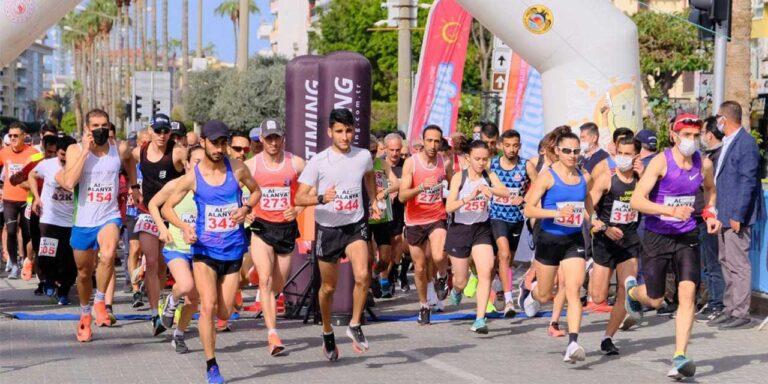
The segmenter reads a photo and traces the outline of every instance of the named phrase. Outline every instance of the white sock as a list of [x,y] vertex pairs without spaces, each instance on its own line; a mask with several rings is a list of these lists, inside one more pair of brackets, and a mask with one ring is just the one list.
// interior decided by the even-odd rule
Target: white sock
[[268,331],[268,335],[277,334],[276,329],[269,329]]
[[173,294],[172,293],[169,297],[168,305],[169,309],[175,309],[178,303],[175,298]]
[[105,300],[105,293],[101,292],[98,290],[96,290],[94,298],[94,302],[104,302]]
[[606,334],[604,334],[601,340],[602,341],[606,340],[607,339],[612,339],[612,336],[610,336]]
[[511,291],[505,291],[504,294],[505,302],[513,302],[513,295]]
[[174,331],[173,336],[176,337],[183,337],[185,332],[177,328]]

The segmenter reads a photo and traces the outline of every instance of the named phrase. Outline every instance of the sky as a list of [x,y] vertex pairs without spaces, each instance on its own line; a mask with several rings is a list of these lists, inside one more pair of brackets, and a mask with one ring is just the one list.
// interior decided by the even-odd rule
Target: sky
[[[220,17],[214,14],[214,9],[222,2],[219,0],[203,0],[203,47],[211,42],[215,45],[216,57],[225,62],[234,63],[236,52],[233,27],[229,17]],[[269,0],[254,0],[261,12],[250,15],[249,24],[249,57],[261,50],[269,48],[269,41],[257,39],[257,31],[260,24],[273,22],[273,16],[269,11]],[[181,0],[168,0],[169,14],[169,39],[181,39]],[[197,0],[188,0],[189,6],[189,43],[190,51],[195,50],[197,45]],[[162,0],[148,0],[148,5],[155,1],[158,7],[158,39],[162,39]],[[87,4],[87,0],[82,2],[83,5]]]

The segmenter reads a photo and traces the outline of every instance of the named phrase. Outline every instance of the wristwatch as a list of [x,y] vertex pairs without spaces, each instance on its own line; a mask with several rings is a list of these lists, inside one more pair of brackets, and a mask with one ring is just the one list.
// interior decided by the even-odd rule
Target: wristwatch
[[318,195],[317,200],[319,205],[321,205],[325,204],[325,202],[324,195]]

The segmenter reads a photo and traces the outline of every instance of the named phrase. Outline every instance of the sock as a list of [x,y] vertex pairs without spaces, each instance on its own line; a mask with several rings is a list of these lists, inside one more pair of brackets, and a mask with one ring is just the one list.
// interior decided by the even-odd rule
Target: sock
[[98,290],[97,289],[95,294],[94,301],[95,302],[104,302],[105,300],[105,293],[101,292]]
[[612,336],[610,336],[606,334],[604,334],[601,340],[602,341],[606,340],[607,339],[612,339]]
[[675,351],[674,356],[673,354],[673,358],[675,358],[679,356],[685,356],[685,352],[683,351]]
[[213,366],[218,366],[217,362],[216,361],[215,357],[211,359],[206,361],[207,368],[206,369],[206,370],[210,370]]
[[110,304],[105,306],[107,311],[110,312],[114,311],[113,310],[112,305]]
[[360,327],[361,324],[359,323],[355,324],[351,323],[349,323],[349,327],[352,328],[356,327]]
[[277,334],[276,329],[269,329],[268,331],[268,335]]
[[426,303],[420,303],[420,308],[429,308],[429,307],[428,303],[424,302]]
[[333,335],[333,334],[334,333],[332,329],[330,332],[324,332],[323,330],[323,334],[324,336]]
[[513,295],[511,291],[505,291],[504,294],[505,302],[513,302]]
[[570,333],[568,334],[569,340],[569,344],[572,343],[576,343],[578,338],[578,333]]
[[81,314],[83,315],[87,315],[91,313],[91,305],[89,304],[85,305],[81,305]]
[[171,310],[175,310],[176,307],[178,303],[173,294],[171,294],[170,296],[169,294],[168,304],[168,308]]
[[437,273],[437,277],[439,278],[443,278],[447,276],[447,273],[441,273],[439,270]]
[[173,336],[176,337],[182,337],[183,339],[184,333],[185,332],[177,328],[174,331]]

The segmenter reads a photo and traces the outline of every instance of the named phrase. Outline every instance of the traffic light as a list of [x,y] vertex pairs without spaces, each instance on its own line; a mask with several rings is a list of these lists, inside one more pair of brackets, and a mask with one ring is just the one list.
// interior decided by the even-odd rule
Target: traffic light
[[159,107],[160,101],[152,99],[152,117],[153,119],[155,115],[160,112],[160,108]]
[[689,17],[689,21],[702,27],[699,31],[699,35],[700,39],[710,39],[714,38],[714,34],[708,30],[714,30],[717,25],[727,25],[728,29],[727,33],[730,37],[731,0],[689,0],[691,11]]
[[139,103],[143,97],[136,95],[133,100],[133,106],[135,114],[135,117],[137,120],[141,118],[141,114],[140,111],[142,107],[143,106]]

